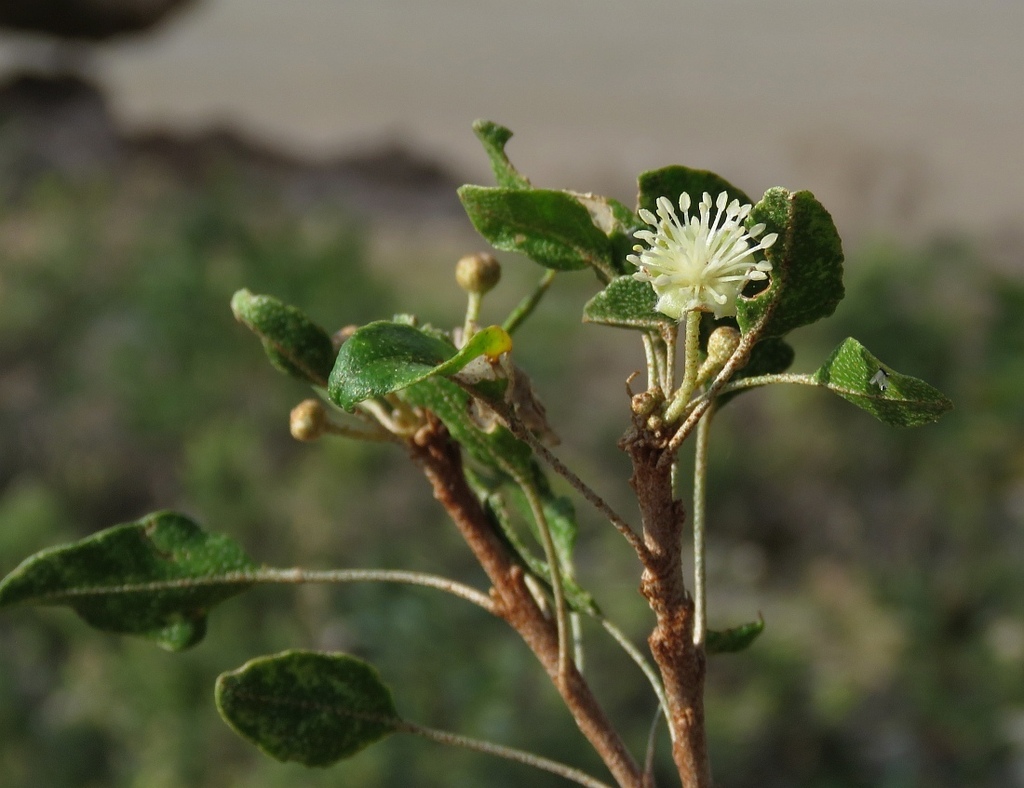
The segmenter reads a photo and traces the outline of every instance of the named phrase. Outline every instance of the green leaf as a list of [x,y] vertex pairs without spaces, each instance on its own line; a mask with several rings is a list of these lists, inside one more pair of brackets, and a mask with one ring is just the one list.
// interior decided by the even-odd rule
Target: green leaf
[[265,351],[272,364],[281,371],[319,386],[325,386],[335,360],[335,351],[330,337],[324,329],[310,319],[300,310],[267,295],[255,295],[243,288],[234,294],[231,305],[235,318],[259,336]]
[[235,731],[268,755],[282,762],[295,761],[307,766],[325,767],[352,756],[367,746],[400,729],[401,725],[390,692],[371,665],[348,655],[292,650],[251,660],[237,670],[220,675],[216,681],[215,698],[219,713]]
[[[494,531],[516,558],[520,564],[550,588],[551,574],[547,563],[527,547],[512,524],[503,495],[514,489],[521,496],[521,491],[507,480],[485,480],[471,469],[467,469],[467,478],[484,501],[486,510],[492,519]],[[582,588],[574,579],[571,572],[566,573],[564,562],[560,564],[564,597],[571,610],[592,614],[599,614],[600,610],[591,594]],[[552,526],[552,536],[555,541],[555,528]],[[532,525],[532,515],[526,514],[530,517]]]
[[778,239],[765,253],[772,266],[769,286],[753,297],[741,297],[737,304],[737,319],[742,332],[747,333],[767,315],[767,323],[759,330],[762,336],[781,336],[796,328],[813,323],[832,314],[844,295],[841,240],[830,215],[809,191],[791,193],[781,187],[768,190],[751,212],[749,222],[766,224],[764,234],[778,233]]
[[511,349],[511,339],[502,328],[493,326],[478,331],[459,352],[446,341],[409,325],[379,320],[360,328],[343,344],[328,383],[328,393],[333,402],[347,409],[367,399],[397,391],[433,376],[455,375],[475,358],[486,356],[492,360]]
[[208,534],[188,518],[172,512],[153,513],[134,523],[116,526],[74,543],[45,550],[25,560],[0,583],[0,607],[20,603],[69,606],[87,623],[102,630],[145,637],[170,650],[182,650],[199,642],[205,634],[207,613],[214,605],[247,589],[252,583],[245,574],[257,568],[236,543],[224,536]]
[[594,224],[607,236],[611,244],[611,264],[615,275],[635,272],[636,268],[625,259],[631,253],[636,241],[632,234],[643,224],[636,214],[620,202],[611,198],[587,193],[567,192],[578,200],[588,211]]
[[[537,535],[537,526],[524,495],[511,473],[533,484],[541,500],[563,572],[572,575],[572,552],[578,530],[574,507],[568,499],[554,493],[545,475],[533,455],[532,449],[499,423],[484,428],[474,420],[468,393],[456,384],[440,378],[432,378],[413,385],[402,392],[402,397],[412,405],[429,409],[443,422],[451,435],[476,462],[485,469],[486,473],[467,473],[470,482],[489,498],[507,496]],[[496,531],[532,572],[550,583],[550,573],[545,564],[530,553],[511,529],[510,524],[497,513],[501,508],[497,500],[490,503],[496,519]],[[594,611],[598,608],[590,594],[569,578],[563,582],[567,602],[576,610]]]
[[748,623],[724,630],[708,630],[705,639],[705,649],[708,654],[729,653],[736,653],[744,650],[752,644],[764,630],[766,624],[760,615],[757,621]]
[[648,331],[659,331],[670,330],[678,322],[654,309],[658,298],[649,282],[639,281],[628,275],[615,278],[601,291],[588,301],[583,310],[583,321],[592,323]]
[[884,423],[895,426],[915,426],[934,422],[953,407],[952,403],[940,392],[922,380],[898,373],[882,363],[855,339],[849,337],[836,349],[825,363],[813,376],[816,382],[857,406],[867,411]]
[[483,120],[478,120],[473,123],[473,130],[483,145],[490,160],[492,169],[499,187],[511,189],[530,189],[530,181],[516,170],[508,158],[504,150],[505,146],[513,134],[509,129],[491,121]]
[[674,165],[656,170],[644,172],[638,177],[638,207],[656,212],[656,202],[659,197],[667,197],[677,207],[679,197],[684,193],[689,194],[693,205],[699,204],[705,191],[711,196],[713,201],[722,191],[726,191],[732,198],[738,199],[741,204],[749,204],[753,201],[742,191],[715,173],[705,170],[694,169],[679,165]]
[[477,231],[497,249],[522,253],[544,267],[562,271],[581,270],[592,266],[604,279],[610,279],[621,264],[615,260],[615,247],[608,235],[596,224],[589,210],[577,196],[563,191],[528,189],[492,188],[468,185],[458,189],[459,196],[468,215]]

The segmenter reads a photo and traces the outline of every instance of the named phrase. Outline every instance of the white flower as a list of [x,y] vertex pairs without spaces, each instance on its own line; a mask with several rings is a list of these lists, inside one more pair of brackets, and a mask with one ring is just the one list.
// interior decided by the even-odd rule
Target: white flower
[[777,239],[777,234],[771,233],[757,240],[766,227],[762,223],[746,229],[744,222],[752,209],[750,204],[741,205],[735,198],[730,203],[724,190],[716,200],[717,215],[713,224],[711,220],[712,199],[705,191],[696,216],[690,216],[690,196],[684,192],[679,199],[679,207],[683,213],[681,221],[669,199],[660,196],[657,201],[657,216],[644,209],[639,210],[640,218],[656,230],[640,229],[633,234],[648,245],[634,245],[635,254],[628,255],[627,260],[641,269],[633,277],[639,281],[650,281],[658,298],[656,310],[678,320],[687,312],[693,310],[711,311],[719,318],[736,314],[736,300],[747,281],[766,279],[772,265],[754,258],[755,253],[770,248]]

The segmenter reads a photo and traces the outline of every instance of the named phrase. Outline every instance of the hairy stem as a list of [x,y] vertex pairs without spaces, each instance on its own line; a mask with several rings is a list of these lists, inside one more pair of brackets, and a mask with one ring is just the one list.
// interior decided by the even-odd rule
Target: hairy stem
[[692,518],[693,526],[694,571],[694,593],[695,615],[693,639],[695,645],[699,650],[704,648],[707,615],[706,604],[706,567],[705,563],[707,455],[710,424],[715,410],[711,407],[698,424],[695,451]]
[[490,742],[471,738],[445,731],[430,728],[403,720],[397,720],[392,722],[398,730],[414,734],[439,743],[460,747],[513,761],[546,771],[588,788],[612,788],[605,783],[579,770],[559,762],[521,750]]
[[674,394],[671,402],[665,412],[665,421],[670,424],[678,419],[684,411],[694,390],[699,366],[699,331],[702,312],[694,310],[686,312],[686,320],[684,340],[684,375],[680,387]]
[[493,600],[485,594],[473,588],[441,576],[402,570],[383,570],[349,569],[337,570],[277,569],[268,568],[242,574],[259,583],[316,584],[334,584],[354,582],[385,582],[423,586],[440,590],[470,602],[493,614],[496,612]]
[[421,468],[433,488],[435,498],[441,503],[493,584],[491,594],[497,613],[514,628],[537,657],[560,694],[581,731],[595,749],[621,788],[642,788],[643,780],[642,772],[598,703],[586,681],[572,663],[562,672],[557,628],[538,606],[525,581],[525,574],[494,530],[485,512],[465,478],[459,445],[451,439],[441,424],[432,418],[408,445],[412,458]]
[[642,418],[635,418],[632,428],[619,444],[629,455],[634,467],[630,482],[635,491],[642,515],[646,555],[640,588],[656,616],[656,625],[648,640],[653,656],[661,672],[668,706],[668,720],[672,736],[672,755],[685,788],[710,788],[711,776],[707,747],[703,700],[706,660],[705,651],[694,644],[694,601],[685,588],[682,573],[682,507],[672,494],[671,473],[672,462],[664,460],[668,449],[665,435],[651,431]]

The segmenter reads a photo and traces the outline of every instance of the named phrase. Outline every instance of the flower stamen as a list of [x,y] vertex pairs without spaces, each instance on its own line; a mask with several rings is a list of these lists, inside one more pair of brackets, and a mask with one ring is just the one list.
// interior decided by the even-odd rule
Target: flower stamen
[[[638,229],[633,236],[647,245],[637,244],[627,260],[641,269],[633,275],[637,280],[650,282],[658,297],[657,310],[679,321],[686,312],[697,310],[713,312],[719,318],[736,314],[736,301],[746,282],[766,279],[772,265],[768,261],[756,259],[755,255],[771,247],[777,241],[777,234],[771,233],[758,239],[767,227],[761,222],[747,229],[744,224],[753,207],[730,198],[724,190],[713,203],[710,194],[705,192],[695,215],[690,214],[691,198],[684,192],[678,199],[681,219],[668,197],[659,197],[656,202],[656,215],[645,208],[639,211],[640,218],[654,229]],[[712,218],[712,204],[717,210]]]

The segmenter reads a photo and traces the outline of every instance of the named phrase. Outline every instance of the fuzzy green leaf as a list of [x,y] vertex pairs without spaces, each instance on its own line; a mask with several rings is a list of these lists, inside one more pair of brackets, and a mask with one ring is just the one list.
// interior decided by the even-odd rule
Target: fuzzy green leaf
[[809,191],[791,193],[781,188],[773,188],[753,207],[749,222],[766,224],[765,234],[778,233],[778,240],[764,253],[772,265],[769,287],[751,297],[741,297],[737,304],[737,319],[742,332],[747,333],[767,315],[767,322],[760,329],[760,336],[781,336],[796,328],[813,323],[832,314],[844,295],[842,245],[831,216]]
[[[532,484],[540,499],[552,536],[560,566],[567,577],[564,583],[566,599],[574,609],[594,612],[597,608],[592,597],[569,577],[572,573],[572,553],[578,531],[574,507],[567,498],[555,494],[529,446],[516,438],[509,430],[499,424],[481,425],[474,418],[470,404],[470,395],[456,384],[439,377],[415,384],[402,392],[402,397],[412,405],[429,409],[443,422],[451,435],[477,463],[486,470],[482,473],[470,473],[470,480],[488,495],[508,495],[511,502],[527,521],[533,533],[537,536],[537,526],[523,493],[513,475]],[[509,542],[511,548],[534,573],[549,581],[550,573],[546,566],[531,555],[507,524],[497,515],[496,529],[501,537]]]
[[694,169],[679,165],[674,165],[656,170],[644,172],[638,177],[638,207],[655,213],[657,199],[663,196],[669,199],[675,208],[678,204],[678,199],[684,193],[689,194],[693,207],[699,204],[705,192],[711,195],[713,202],[722,191],[726,191],[732,198],[738,199],[742,205],[753,202],[745,193],[718,175],[710,171]]
[[604,279],[610,279],[621,264],[615,260],[615,247],[608,235],[596,224],[588,208],[576,195],[562,191],[530,189],[492,188],[469,185],[459,188],[459,196],[468,215],[477,231],[497,249],[521,253],[544,267],[562,271],[581,270],[592,266]]
[[159,512],[132,523],[113,527],[80,541],[42,551],[24,561],[0,583],[0,607],[21,603],[69,606],[87,623],[102,630],[145,637],[170,650],[181,650],[197,644],[205,634],[208,609],[253,585],[245,573],[257,568],[236,543],[224,536],[208,534],[188,518],[172,512]]
[[915,426],[934,422],[953,407],[952,403],[940,392],[922,380],[898,373],[882,363],[855,339],[849,337],[836,349],[825,363],[814,375],[815,381],[855,405],[867,411],[884,423],[895,426]]
[[506,154],[504,148],[513,134],[509,129],[491,121],[483,120],[478,120],[473,123],[473,131],[482,143],[489,158],[496,181],[499,187],[511,189],[529,189],[531,185],[529,180],[520,174],[511,163]]
[[398,729],[401,725],[390,692],[371,665],[348,655],[292,650],[251,660],[235,671],[222,674],[217,679],[215,693],[217,707],[224,720],[238,733],[268,755],[282,762],[294,761],[310,767],[326,767],[351,756]]
[[749,647],[758,637],[764,631],[765,625],[763,618],[759,616],[759,620],[724,630],[707,630],[705,641],[705,649],[708,654],[733,653],[742,651]]
[[663,331],[671,328],[677,321],[655,310],[657,297],[650,283],[639,281],[628,274],[614,279],[585,305],[583,313],[584,322],[648,331]]
[[328,382],[328,393],[333,402],[347,409],[366,399],[400,390],[429,377],[456,374],[474,359],[483,356],[494,359],[511,349],[511,339],[502,328],[494,326],[479,330],[459,352],[448,342],[409,325],[379,320],[360,328],[343,344]]
[[281,371],[321,387],[325,385],[335,360],[335,351],[329,334],[300,310],[268,295],[256,295],[243,288],[234,294],[231,305],[235,318],[259,336],[265,351],[272,364]]

